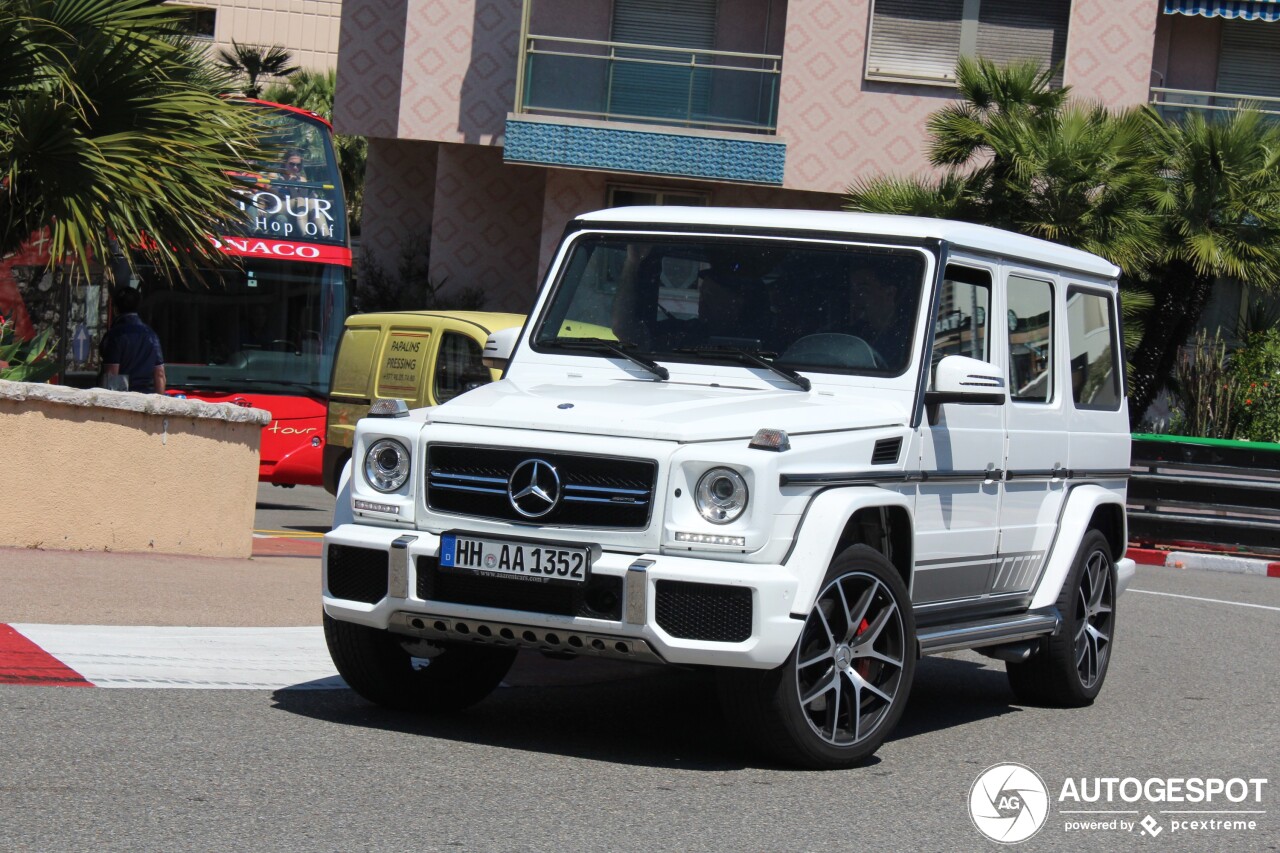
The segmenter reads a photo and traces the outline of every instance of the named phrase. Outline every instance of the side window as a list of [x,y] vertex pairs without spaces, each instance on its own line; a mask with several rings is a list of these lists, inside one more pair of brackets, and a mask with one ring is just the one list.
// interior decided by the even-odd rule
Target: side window
[[949,265],[945,271],[938,314],[935,319],[933,361],[935,365],[943,357],[949,355],[962,355],[986,361],[990,361],[988,325],[991,301],[991,276],[986,270]]
[[490,381],[489,370],[482,365],[482,347],[468,336],[455,333],[445,333],[442,338],[433,379],[432,395],[437,404],[446,402],[463,393]]
[[1053,393],[1053,353],[1052,328],[1053,287],[1050,282],[1011,274],[1008,279],[1009,383],[1012,400],[1027,402],[1049,402]]
[[1120,370],[1118,356],[1117,331],[1112,300],[1106,295],[1072,288],[1068,292],[1067,308],[1071,359],[1070,364],[1072,394],[1077,408],[1113,411],[1119,409],[1121,397]]

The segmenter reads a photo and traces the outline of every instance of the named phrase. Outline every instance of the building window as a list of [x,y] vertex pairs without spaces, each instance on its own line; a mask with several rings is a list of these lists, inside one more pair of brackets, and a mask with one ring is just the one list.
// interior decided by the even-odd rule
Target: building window
[[1070,8],[1070,0],[1043,0],[1034,3],[1023,0],[874,0],[865,74],[867,79],[928,84],[954,84],[955,67],[960,55],[979,55],[1000,64],[1027,58],[1037,59],[1043,67],[1054,69],[1053,86],[1061,86]]
[[191,8],[186,11],[185,28],[190,35],[196,38],[213,40],[215,34],[217,10],[212,8]]
[[708,202],[707,192],[643,187],[609,186],[607,207],[637,206],[643,205],[684,206],[706,206]]

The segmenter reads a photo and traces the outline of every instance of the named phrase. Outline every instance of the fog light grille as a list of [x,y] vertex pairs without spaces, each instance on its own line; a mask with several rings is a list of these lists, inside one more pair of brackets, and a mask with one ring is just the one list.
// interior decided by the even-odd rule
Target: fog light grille
[[330,596],[374,605],[386,596],[388,589],[388,553],[384,551],[339,545],[329,545],[327,557],[327,585]]
[[666,581],[658,581],[656,585],[656,617],[658,625],[675,638],[719,642],[741,642],[750,638],[752,627],[752,589],[745,587]]

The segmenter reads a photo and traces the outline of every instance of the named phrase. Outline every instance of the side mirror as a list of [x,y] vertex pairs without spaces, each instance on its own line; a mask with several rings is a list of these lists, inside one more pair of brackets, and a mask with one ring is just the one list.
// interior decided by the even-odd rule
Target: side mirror
[[482,364],[488,368],[498,370],[505,370],[510,359],[521,331],[519,326],[500,330],[489,335],[485,343],[482,355]]
[[941,359],[935,369],[933,389],[926,392],[925,401],[929,409],[929,423],[937,422],[937,407],[942,404],[952,403],[976,405],[1003,405],[1006,400],[1005,382],[993,365],[983,361],[959,355],[950,355]]

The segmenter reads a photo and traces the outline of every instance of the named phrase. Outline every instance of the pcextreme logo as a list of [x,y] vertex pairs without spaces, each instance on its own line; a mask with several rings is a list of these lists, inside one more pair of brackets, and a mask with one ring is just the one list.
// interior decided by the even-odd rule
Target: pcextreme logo
[[[1110,777],[1066,777],[1057,794],[1057,808],[1063,833],[1124,833],[1152,839],[1167,831],[1172,835],[1208,833],[1214,835],[1252,832],[1259,829],[1268,812],[1263,807],[1267,778],[1186,776],[1144,778]],[[975,828],[989,840],[1003,844],[1016,844],[1031,838],[1050,822],[1049,790],[1041,776],[1023,764],[1001,763],[982,771],[969,790],[968,809]]]

